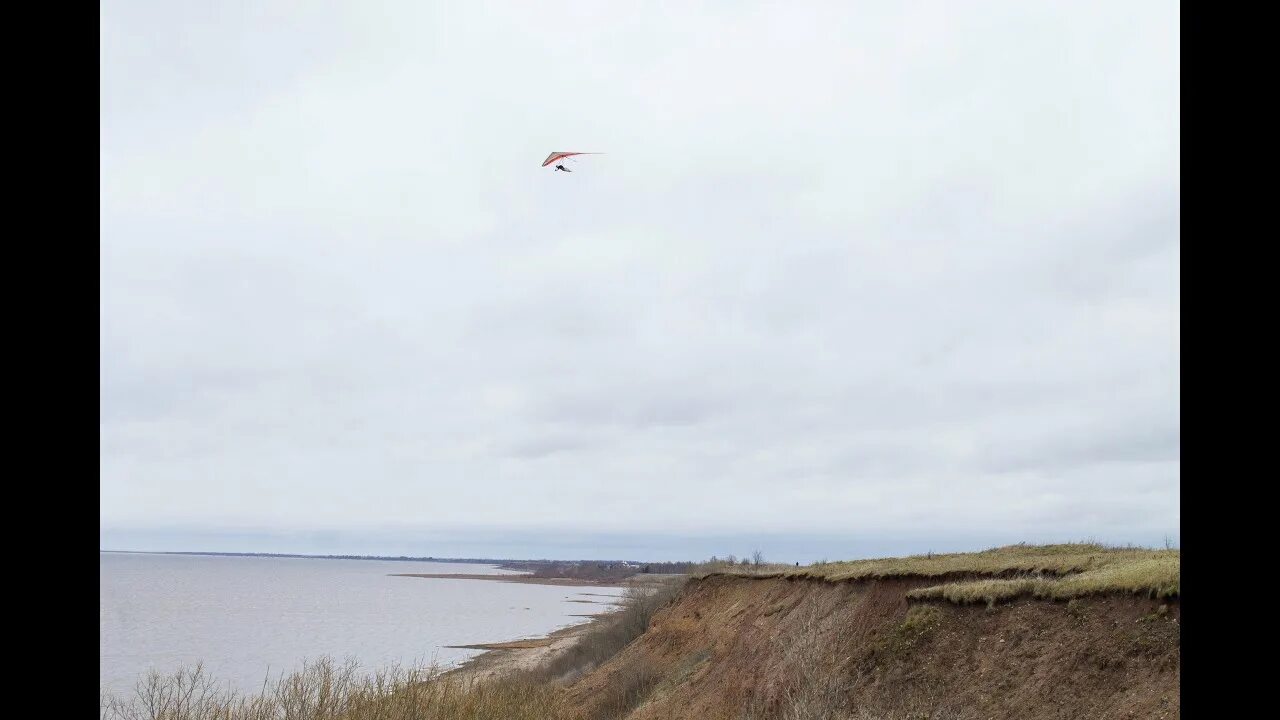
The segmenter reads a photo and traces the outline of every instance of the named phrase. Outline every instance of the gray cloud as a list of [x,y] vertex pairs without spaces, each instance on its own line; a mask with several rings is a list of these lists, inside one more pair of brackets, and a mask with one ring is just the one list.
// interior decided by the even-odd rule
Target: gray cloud
[[[131,538],[159,527],[345,537],[400,526],[418,531],[647,536],[893,537],[899,545],[1087,537],[1156,542],[1179,527],[1179,18],[1162,3],[814,3],[785,9],[767,4],[692,4],[659,12],[583,2],[376,3],[337,8],[268,2],[234,9],[147,1],[101,11],[101,522]],[[551,149],[601,150],[564,176],[536,166]]]

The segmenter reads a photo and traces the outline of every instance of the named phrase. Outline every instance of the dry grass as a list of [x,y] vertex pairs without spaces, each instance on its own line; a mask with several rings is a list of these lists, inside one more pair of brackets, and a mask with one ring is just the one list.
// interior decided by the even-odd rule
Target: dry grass
[[438,720],[480,720],[499,717],[514,720],[550,720],[566,716],[556,687],[513,679],[485,684],[447,678],[436,668],[386,669],[365,676],[353,662],[341,664],[325,658],[304,665],[302,670],[267,683],[260,694],[245,696],[223,688],[198,666],[168,675],[153,673],[139,682],[132,698],[102,697],[100,717],[104,720],[403,720],[432,718]]
[[782,576],[793,571],[799,571],[807,568],[777,563],[762,563],[758,565],[735,563],[713,560],[692,564],[688,574],[690,577],[701,578],[709,575],[724,574],[769,578]]
[[1065,600],[1091,595],[1118,593],[1143,595],[1155,598],[1177,597],[1180,589],[1180,559],[1175,551],[1160,551],[1152,557],[1128,559],[1078,573],[1061,576],[1041,576],[1004,579],[990,579],[951,583],[915,590],[908,593],[910,599],[941,599],[960,604],[984,602],[991,606],[998,602],[1022,596],[1031,596],[1044,599]]
[[609,684],[604,687],[597,699],[595,716],[603,720],[620,720],[645,701],[663,679],[663,675],[651,664],[644,662],[627,666],[613,675]]
[[957,581],[911,592],[912,599],[944,599],[956,603],[993,602],[1023,595],[1049,599],[1065,599],[1105,593],[1141,594],[1159,598],[1177,597],[1179,591],[1180,550],[1125,547],[1109,547],[1092,543],[1070,543],[1051,545],[1013,545],[971,553],[929,554],[906,557],[819,563],[803,567],[715,568],[703,573],[773,577],[808,577],[835,582],[890,578],[957,578]]

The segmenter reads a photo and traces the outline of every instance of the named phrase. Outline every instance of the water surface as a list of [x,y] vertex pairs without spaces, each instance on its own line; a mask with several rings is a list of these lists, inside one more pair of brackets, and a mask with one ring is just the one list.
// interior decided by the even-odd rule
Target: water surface
[[478,651],[443,647],[452,644],[488,643],[541,635],[584,619],[570,616],[607,611],[608,605],[568,602],[574,600],[610,601],[584,592],[621,595],[621,588],[542,586],[491,581],[391,577],[390,573],[508,573],[492,566],[452,563],[142,554],[101,552],[100,557],[100,687],[109,692],[126,694],[149,668],[167,672],[202,660],[213,676],[244,692],[260,689],[265,676],[300,668],[302,660],[328,655],[337,658],[354,657],[366,668],[421,662],[458,663]]

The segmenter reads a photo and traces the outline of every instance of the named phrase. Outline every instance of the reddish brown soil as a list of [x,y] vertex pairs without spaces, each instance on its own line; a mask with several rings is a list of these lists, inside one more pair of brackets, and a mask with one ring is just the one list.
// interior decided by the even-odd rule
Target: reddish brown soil
[[785,708],[801,717],[827,717],[826,710],[839,710],[840,718],[938,718],[955,719],[1179,718],[1179,603],[1126,596],[1095,597],[1070,603],[1023,599],[994,607],[907,602],[905,592],[932,580],[883,580],[849,583],[796,579],[760,579],[714,576],[690,582],[674,603],[658,613],[645,634],[604,665],[576,681],[567,691],[585,718],[599,716],[607,703],[619,703],[619,688],[640,688],[631,720],[683,719],[716,720],[774,717]]

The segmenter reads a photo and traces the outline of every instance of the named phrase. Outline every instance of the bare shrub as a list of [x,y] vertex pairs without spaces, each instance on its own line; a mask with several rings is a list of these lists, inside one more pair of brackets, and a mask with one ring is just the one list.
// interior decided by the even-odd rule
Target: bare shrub
[[484,718],[508,718],[512,720],[552,720],[565,716],[556,688],[511,678],[488,682],[471,682],[444,677],[436,667],[402,669],[394,667],[363,676],[353,660],[339,664],[328,658],[306,663],[301,670],[267,682],[260,694],[244,697],[230,690],[221,690],[199,665],[167,675],[153,672],[139,682],[133,698],[101,697],[102,720],[412,720],[480,720]]

